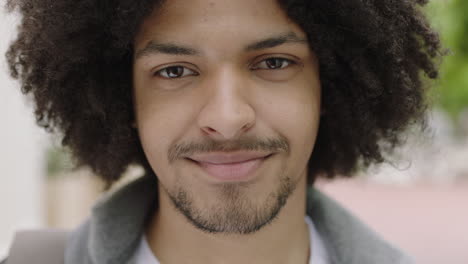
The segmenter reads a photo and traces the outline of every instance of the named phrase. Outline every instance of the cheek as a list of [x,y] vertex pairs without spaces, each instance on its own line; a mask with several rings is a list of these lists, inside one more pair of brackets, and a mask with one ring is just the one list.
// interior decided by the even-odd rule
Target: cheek
[[169,186],[173,185],[175,180],[173,168],[170,164],[168,158],[168,154],[169,148],[183,136],[180,132],[185,131],[183,126],[184,122],[178,114],[171,108],[166,108],[161,105],[150,107],[141,110],[137,116],[138,124],[138,130],[142,146],[147,159],[154,172],[163,186]]
[[311,154],[317,133],[320,117],[320,102],[321,98],[320,91],[320,85],[318,81],[308,80],[308,82],[303,82],[295,83],[295,88],[270,96],[268,104],[263,107],[263,114],[266,118],[267,122],[277,131],[290,140],[292,154],[296,158]]
[[138,131],[144,152],[153,168],[164,166],[168,163],[167,156],[167,151],[172,144],[180,138],[186,124],[186,115],[182,105],[173,102],[169,103],[168,100],[160,100],[160,97],[150,92],[145,92],[140,94],[135,94],[136,118]]
[[166,132],[164,134],[164,127],[168,127],[169,125],[167,121],[164,117],[157,114],[152,114],[141,113],[138,118],[138,130],[142,146],[146,156],[153,169],[160,167],[167,160],[166,155],[164,150],[167,149],[171,141],[171,139]]

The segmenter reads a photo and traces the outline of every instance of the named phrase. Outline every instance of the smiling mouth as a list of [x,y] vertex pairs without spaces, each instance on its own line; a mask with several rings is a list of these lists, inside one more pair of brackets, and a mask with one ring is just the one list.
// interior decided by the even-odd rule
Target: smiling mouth
[[267,155],[239,161],[229,162],[218,162],[216,163],[209,161],[200,160],[200,161],[189,158],[185,158],[195,164],[199,167],[206,173],[213,178],[218,181],[225,182],[243,182],[253,180],[255,173],[267,159],[274,155],[272,153]]

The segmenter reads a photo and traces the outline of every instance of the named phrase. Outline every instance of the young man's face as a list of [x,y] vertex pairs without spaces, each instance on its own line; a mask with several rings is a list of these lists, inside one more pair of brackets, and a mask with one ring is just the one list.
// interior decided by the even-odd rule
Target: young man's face
[[305,182],[307,164],[314,145],[319,123],[321,97],[317,61],[308,46],[305,33],[289,20],[274,0],[214,0],[169,0],[144,21],[135,40],[134,79],[134,97],[137,127],[143,148],[148,160],[159,180],[160,193],[169,197],[179,212],[186,216],[195,226],[205,231],[231,233],[251,233],[261,228],[276,216],[299,181]]

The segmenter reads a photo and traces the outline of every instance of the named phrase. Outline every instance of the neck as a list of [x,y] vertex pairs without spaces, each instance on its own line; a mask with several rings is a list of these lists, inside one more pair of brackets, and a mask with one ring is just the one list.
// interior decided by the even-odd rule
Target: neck
[[308,263],[310,243],[308,229],[305,220],[306,192],[306,178],[304,175],[276,218],[272,222],[253,234],[243,235],[209,234],[199,230],[186,220],[184,216],[174,209],[167,195],[160,190],[159,195],[159,208],[146,230],[146,234],[150,247],[160,261],[165,264],[180,263],[207,264],[254,263],[263,264]]

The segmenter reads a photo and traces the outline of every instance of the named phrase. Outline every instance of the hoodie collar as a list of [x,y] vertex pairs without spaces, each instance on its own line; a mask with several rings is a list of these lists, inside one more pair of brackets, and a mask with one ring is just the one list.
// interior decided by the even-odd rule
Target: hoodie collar
[[312,218],[317,229],[323,240],[331,258],[331,263],[336,264],[408,264],[413,263],[412,260],[398,249],[384,240],[372,230],[332,199],[313,187],[309,187],[307,194],[307,214]]

